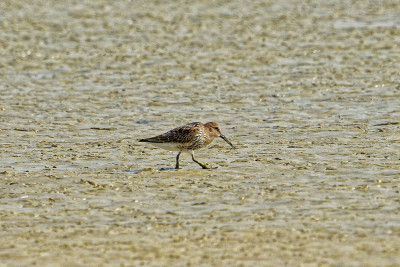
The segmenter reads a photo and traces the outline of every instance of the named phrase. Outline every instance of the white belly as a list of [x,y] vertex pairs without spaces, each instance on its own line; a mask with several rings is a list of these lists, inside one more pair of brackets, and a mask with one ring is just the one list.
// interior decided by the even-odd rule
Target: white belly
[[185,150],[181,148],[186,146],[184,145],[186,144],[181,145],[183,144],[178,145],[174,143],[149,143],[152,145],[156,147],[171,151],[180,151]]

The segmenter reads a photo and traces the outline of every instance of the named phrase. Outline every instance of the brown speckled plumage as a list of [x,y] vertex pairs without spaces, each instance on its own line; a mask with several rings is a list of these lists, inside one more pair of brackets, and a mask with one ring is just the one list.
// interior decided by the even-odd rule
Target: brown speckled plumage
[[193,161],[199,164],[203,168],[208,168],[203,164],[197,161],[194,157],[193,151],[201,148],[205,147],[211,143],[215,137],[220,137],[226,141],[233,149],[234,147],[225,136],[221,134],[220,128],[218,124],[213,122],[209,122],[204,124],[200,122],[194,122],[173,129],[163,134],[157,136],[144,139],[140,139],[139,142],[147,142],[159,147],[162,148],[173,151],[179,151],[176,160],[176,168],[179,169],[179,157],[182,152],[192,152],[192,157]]

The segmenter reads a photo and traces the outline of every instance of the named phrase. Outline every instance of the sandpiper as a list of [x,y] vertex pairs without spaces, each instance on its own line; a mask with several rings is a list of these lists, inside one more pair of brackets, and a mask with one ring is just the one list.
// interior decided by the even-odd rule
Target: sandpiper
[[155,146],[161,148],[171,151],[180,151],[176,157],[176,164],[175,168],[179,170],[179,157],[182,152],[190,152],[192,156],[192,160],[198,164],[204,169],[210,169],[206,165],[201,163],[194,158],[194,150],[206,147],[212,142],[215,137],[221,137],[225,141],[233,148],[235,148],[231,142],[221,133],[221,130],[218,124],[214,122],[208,122],[204,124],[200,122],[194,122],[173,129],[163,134],[153,137],[144,139],[140,139],[139,142],[146,142],[150,143]]

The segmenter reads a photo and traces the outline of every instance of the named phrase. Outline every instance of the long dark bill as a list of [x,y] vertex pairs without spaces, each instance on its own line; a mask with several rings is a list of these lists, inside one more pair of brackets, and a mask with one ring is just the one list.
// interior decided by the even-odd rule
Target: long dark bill
[[236,149],[236,147],[222,134],[219,136],[226,142],[234,149]]

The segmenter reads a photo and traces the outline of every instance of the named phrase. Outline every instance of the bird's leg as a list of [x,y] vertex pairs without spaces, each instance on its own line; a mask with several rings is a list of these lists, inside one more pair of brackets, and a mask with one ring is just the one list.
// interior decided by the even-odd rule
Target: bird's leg
[[179,157],[181,153],[180,151],[176,157],[176,165],[175,169],[179,169]]
[[198,164],[204,169],[208,169],[210,168],[205,165],[201,163],[194,158],[194,151],[192,151],[192,160]]

